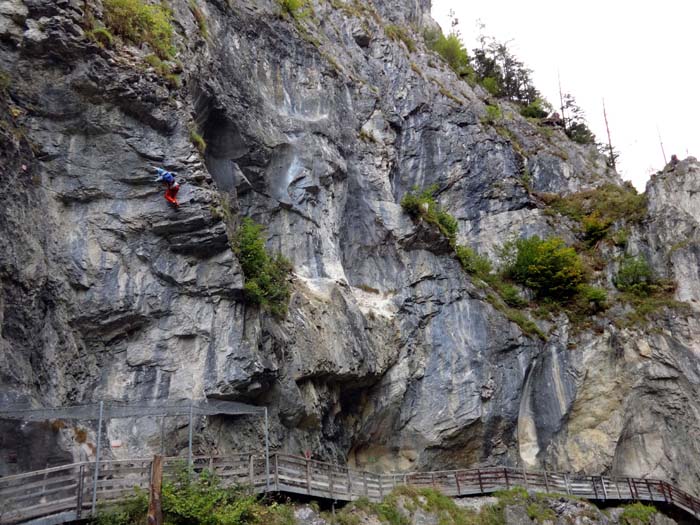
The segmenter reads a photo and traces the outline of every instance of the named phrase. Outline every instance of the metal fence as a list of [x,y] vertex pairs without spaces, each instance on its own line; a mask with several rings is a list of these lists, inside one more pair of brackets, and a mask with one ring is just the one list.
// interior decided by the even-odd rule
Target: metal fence
[[197,416],[232,415],[250,415],[264,418],[265,459],[267,478],[269,484],[269,429],[267,408],[237,402],[213,399],[196,400],[182,399],[178,400],[149,400],[127,401],[103,400],[94,403],[79,405],[52,407],[42,407],[23,405],[10,405],[0,408],[0,419],[18,420],[26,422],[34,422],[52,420],[97,420],[95,459],[92,466],[92,501],[91,505],[93,514],[96,506],[102,447],[103,424],[110,419],[140,417],[161,418],[161,449],[164,439],[164,418],[169,417],[188,416],[188,464],[192,466],[193,418]]

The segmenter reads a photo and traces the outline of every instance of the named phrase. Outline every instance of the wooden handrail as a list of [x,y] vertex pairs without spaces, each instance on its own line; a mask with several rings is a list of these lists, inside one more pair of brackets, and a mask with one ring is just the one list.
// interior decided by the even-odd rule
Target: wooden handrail
[[[379,474],[292,455],[272,454],[269,490],[347,501],[363,496],[378,502],[386,493],[385,486],[394,487],[400,484],[436,488],[451,496],[460,496],[490,493],[524,483],[533,491],[562,491],[589,499],[667,502],[700,519],[700,500],[665,481],[641,478],[607,478],[603,476],[571,476],[561,473],[501,467]],[[0,510],[0,525],[19,523],[39,517],[69,513],[65,520],[90,517],[90,507],[88,491],[94,471],[94,463],[85,461],[0,478],[0,498],[5,504]],[[147,486],[150,459],[145,457],[102,461],[96,484],[98,501],[117,501],[131,494],[134,486]],[[248,483],[258,492],[266,491],[265,455],[240,453],[227,456],[200,456],[193,458],[195,470],[208,470],[221,473],[222,485]],[[163,460],[170,469],[166,469],[165,476],[172,475],[172,464],[183,459],[169,456]],[[609,491],[605,483],[615,488]]]

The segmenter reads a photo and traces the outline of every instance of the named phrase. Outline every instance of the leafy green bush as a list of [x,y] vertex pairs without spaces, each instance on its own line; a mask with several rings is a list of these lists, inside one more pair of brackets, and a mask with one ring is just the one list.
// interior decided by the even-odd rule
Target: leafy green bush
[[101,507],[94,522],[97,525],[135,525],[144,521],[148,508],[148,494],[143,490],[136,487],[134,496],[122,501],[117,504]]
[[478,276],[483,279],[491,273],[492,269],[491,261],[485,256],[479,254],[474,250],[472,248],[460,245],[456,245],[455,248],[456,255],[462,267],[467,273]]
[[469,63],[469,56],[460,39],[457,34],[451,34],[446,36],[439,30],[427,30],[424,34],[424,39],[428,48],[438,53],[459,76],[473,77],[473,71]]
[[401,203],[402,208],[414,219],[419,217],[430,223],[436,225],[443,234],[447,237],[451,244],[455,243],[458,227],[458,223],[456,219],[448,213],[443,210],[435,200],[434,195],[438,189],[438,185],[432,185],[422,191],[415,187],[402,198]]
[[247,299],[253,303],[258,304],[278,317],[286,316],[291,291],[287,279],[292,268],[290,262],[280,254],[270,257],[266,251],[264,240],[262,236],[263,228],[248,218],[244,218],[234,238],[233,249],[240,263],[246,278],[244,291]]
[[499,121],[502,117],[502,113],[498,105],[486,105],[486,114],[485,121],[488,123],[493,124]]
[[498,288],[499,293],[506,304],[512,307],[518,308],[527,305],[527,302],[522,296],[519,289],[511,284],[506,283],[502,283]]
[[607,309],[607,293],[604,289],[585,284],[583,284],[578,287],[576,300],[579,310],[585,313],[593,313]]
[[301,20],[310,14],[309,0],[277,0],[280,7],[282,16],[290,16],[296,20]]
[[596,138],[594,134],[587,125],[585,122],[576,122],[569,124],[565,132],[569,138],[575,142],[581,144],[595,144]]
[[605,238],[608,234],[609,230],[612,225],[612,222],[610,218],[602,217],[599,212],[595,211],[593,213],[583,218],[581,222],[583,228],[585,240],[591,245],[592,245]]
[[481,35],[477,38],[481,46],[472,50],[471,65],[474,71],[474,76],[483,84],[489,77],[496,82],[489,82],[489,87],[496,88],[492,94],[523,104],[529,104],[541,95],[534,86],[531,76],[533,72],[522,63],[508,47],[508,42],[500,42],[492,37]]
[[384,30],[387,37],[395,41],[399,41],[404,43],[407,49],[411,52],[417,51],[416,45],[414,40],[410,37],[406,28],[393,24],[389,24],[384,27]]
[[646,525],[651,523],[652,518],[657,512],[655,507],[647,505],[638,502],[636,503],[625,506],[623,512],[620,517],[620,523],[624,525]]
[[547,116],[551,110],[551,105],[545,100],[538,96],[537,98],[527,105],[520,110],[521,115],[528,118],[535,118],[539,119],[547,117]]
[[482,86],[486,89],[488,93],[494,96],[498,95],[500,91],[500,86],[497,79],[493,77],[485,77],[481,82]]
[[631,293],[640,297],[646,297],[652,293],[655,280],[653,271],[644,257],[639,256],[637,257],[627,257],[622,261],[618,272],[614,279],[614,283],[617,288],[622,291]]
[[199,476],[195,476],[186,469],[182,469],[178,474],[174,482],[164,483],[162,497],[162,506],[165,522],[174,525],[241,525],[256,522],[257,502],[255,496],[230,489],[225,489],[220,486],[219,479],[208,471],[203,471]]
[[577,293],[579,285],[585,281],[585,273],[583,263],[574,249],[566,246],[562,238],[552,237],[542,240],[538,235],[506,243],[503,250],[503,255],[506,266],[505,273],[516,282],[527,286],[533,290],[538,297],[545,297],[557,300],[567,300]]
[[141,0],[103,0],[105,24],[113,33],[136,45],[148,43],[157,55],[164,59],[171,58],[176,53],[172,41],[174,32],[171,23],[171,11],[162,5],[150,5]]

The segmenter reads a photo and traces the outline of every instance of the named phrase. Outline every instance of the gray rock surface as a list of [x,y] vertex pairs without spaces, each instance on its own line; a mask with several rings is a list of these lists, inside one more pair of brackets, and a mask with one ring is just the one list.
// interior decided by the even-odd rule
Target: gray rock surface
[[[619,180],[593,148],[573,144],[558,130],[545,137],[506,103],[500,128],[484,124],[486,93],[461,81],[421,42],[420,27],[431,25],[428,1],[375,0],[362,9],[346,2],[313,2],[314,16],[297,21],[280,16],[275,1],[199,1],[210,35],[203,39],[186,0],[172,0],[183,85],[176,90],[142,61],[149,50],[120,44],[103,50],[86,37],[83,1],[7,0],[0,2],[0,66],[11,82],[2,100],[0,187],[6,202],[0,210],[0,403],[55,405],[114,400],[224,398],[270,407],[273,449],[293,453],[311,449],[313,456],[367,468],[417,469],[496,465],[522,465],[585,472],[664,477],[696,492],[700,489],[700,367],[698,197],[698,163],[692,158],[651,178],[648,217],[630,233],[629,250],[647,255],[661,275],[677,279],[677,298],[690,303],[689,311],[668,310],[648,326],[622,330],[606,320],[602,333],[573,330],[566,319],[541,326],[550,332],[547,344],[527,336],[492,305],[431,231],[402,212],[399,201],[413,186],[439,185],[439,203],[460,221],[458,241],[493,256],[508,237],[537,234],[576,239],[573,224],[544,214],[536,192],[568,193]],[[284,254],[294,263],[293,294],[287,319],[278,320],[243,301],[243,273],[228,244],[241,216],[250,216],[267,227],[267,247]],[[0,474],[93,453],[94,425],[81,422],[89,430],[87,446],[74,426],[53,430],[46,445],[46,427],[7,424],[0,447]],[[246,418],[198,421],[196,450],[225,452],[259,447],[262,425]],[[125,444],[111,455],[145,454],[158,447],[158,424],[141,419],[109,423],[108,436]],[[147,169],[157,164],[179,173],[181,210],[169,209]],[[384,24],[404,24],[419,48],[414,52],[385,36]],[[168,452],[179,453],[187,443],[182,420],[167,422]],[[199,128],[209,147],[202,157],[189,138],[191,128]],[[612,275],[620,251],[610,254],[608,274]]]

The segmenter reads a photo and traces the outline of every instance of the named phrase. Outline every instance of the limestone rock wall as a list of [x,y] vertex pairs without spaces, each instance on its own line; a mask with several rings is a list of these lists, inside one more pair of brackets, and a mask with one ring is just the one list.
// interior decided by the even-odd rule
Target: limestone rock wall
[[[460,221],[459,241],[492,256],[509,236],[556,234],[573,241],[573,225],[545,214],[534,192],[568,193],[619,180],[593,148],[574,145],[559,130],[546,137],[506,103],[500,130],[484,122],[487,93],[462,81],[421,43],[421,28],[432,24],[428,1],[313,2],[313,14],[299,20],[281,16],[276,1],[199,1],[209,36],[203,37],[186,0],[172,0],[183,86],[174,88],[143,62],[149,50],[128,45],[102,49],[85,35],[85,10],[101,15],[98,0],[3,0],[0,4],[0,65],[11,81],[3,95],[0,232],[0,403],[60,404],[116,399],[231,398],[270,407],[273,448],[371,467],[411,469],[493,464],[521,464],[597,473],[614,472],[665,477],[690,489],[700,487],[698,438],[698,249],[697,162],[690,160],[653,178],[649,186],[649,216],[630,238],[632,248],[649,256],[661,274],[678,280],[677,298],[689,302],[691,310],[667,313],[645,329],[622,330],[609,323],[602,333],[572,331],[566,319],[541,326],[550,333],[547,343],[529,337],[492,306],[454,259],[400,209],[400,199],[414,186],[440,185],[439,202]],[[266,225],[268,247],[287,256],[294,265],[293,294],[287,319],[278,320],[243,301],[243,275],[228,243],[241,215]],[[33,452],[35,467],[92,452],[93,426],[83,444],[76,429],[3,423],[0,470],[28,468],[11,462],[11,454]],[[258,446],[262,425],[247,418],[198,421],[197,450],[237,450]],[[155,421],[111,421],[108,435],[125,443],[114,455],[145,453],[157,446],[159,430]],[[176,171],[183,182],[180,211],[169,210],[147,168],[157,165]],[[167,422],[168,451],[177,454],[186,443],[183,420]],[[385,25],[402,24],[418,45],[415,51],[385,36]],[[202,156],[190,140],[190,129],[200,131],[209,146]]]

